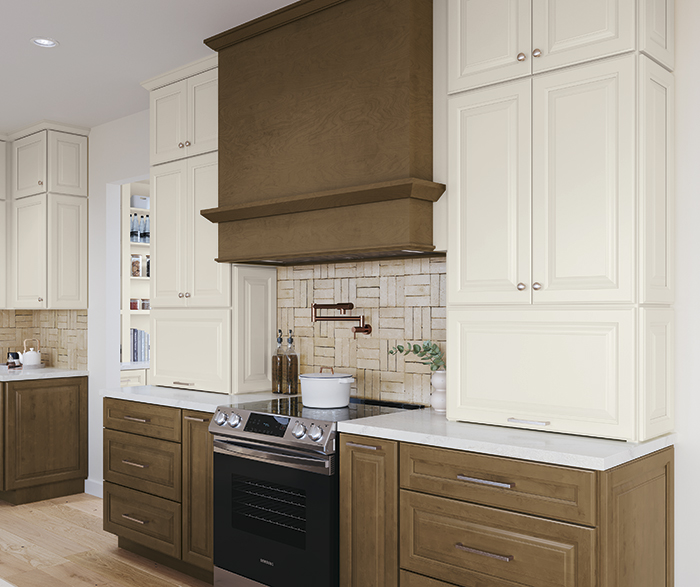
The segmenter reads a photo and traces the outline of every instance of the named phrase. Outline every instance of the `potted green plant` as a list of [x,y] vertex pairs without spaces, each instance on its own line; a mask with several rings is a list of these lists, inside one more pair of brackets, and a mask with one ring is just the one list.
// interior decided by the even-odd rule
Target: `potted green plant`
[[431,406],[437,413],[446,413],[446,366],[444,354],[437,344],[427,339],[422,344],[412,343],[408,343],[404,345],[398,345],[389,350],[389,354],[402,354],[406,356],[410,354],[414,354],[421,359],[421,363],[429,366],[432,372],[431,381],[433,388],[433,392],[431,395]]

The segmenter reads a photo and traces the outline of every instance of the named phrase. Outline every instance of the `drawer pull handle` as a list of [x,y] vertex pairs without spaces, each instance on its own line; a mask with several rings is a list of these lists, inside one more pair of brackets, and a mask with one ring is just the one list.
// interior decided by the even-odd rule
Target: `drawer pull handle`
[[190,421],[200,422],[203,423],[209,421],[203,418],[199,418],[188,416],[184,416],[184,419]]
[[542,427],[551,425],[549,421],[540,421],[528,420],[513,418],[508,418],[507,421],[512,423],[521,424],[525,424],[538,426],[542,426]]
[[123,419],[134,422],[144,423],[148,423],[151,421],[148,419],[139,418],[128,416],[124,416]]
[[495,487],[508,489],[512,489],[515,485],[514,483],[505,483],[470,477],[462,475],[457,475],[457,479],[461,481],[465,481]]
[[374,450],[375,451],[379,449],[379,447],[354,443],[352,442],[347,442],[345,446],[359,448],[370,450]]
[[145,525],[148,524],[148,521],[138,519],[127,514],[122,514],[122,517],[130,521],[137,523],[141,525]]
[[501,555],[488,552],[468,547],[460,543],[456,543],[455,548],[466,552],[491,558],[501,561],[506,562],[510,562],[515,558],[511,555]]
[[127,460],[123,459],[122,462],[124,464],[142,469],[144,469],[148,468],[148,465],[137,463]]
[[194,384],[196,383],[191,383],[175,381],[174,380],[173,385],[192,386],[196,385]]

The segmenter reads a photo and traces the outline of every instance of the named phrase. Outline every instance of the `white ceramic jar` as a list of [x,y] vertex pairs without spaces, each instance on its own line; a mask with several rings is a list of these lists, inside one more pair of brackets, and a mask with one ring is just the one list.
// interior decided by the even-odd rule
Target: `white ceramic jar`
[[325,373],[312,373],[300,375],[302,399],[303,406],[310,408],[319,408],[324,409],[341,408],[349,405],[350,395],[351,384],[356,380],[351,375],[338,373]]

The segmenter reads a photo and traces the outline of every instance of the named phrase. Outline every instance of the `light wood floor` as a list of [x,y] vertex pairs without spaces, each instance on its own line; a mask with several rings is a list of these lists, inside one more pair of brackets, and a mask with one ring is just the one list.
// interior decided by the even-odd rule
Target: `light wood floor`
[[117,547],[117,537],[102,530],[102,500],[86,494],[82,494],[16,506],[0,501],[0,587],[6,582],[18,587],[212,587],[204,583]]

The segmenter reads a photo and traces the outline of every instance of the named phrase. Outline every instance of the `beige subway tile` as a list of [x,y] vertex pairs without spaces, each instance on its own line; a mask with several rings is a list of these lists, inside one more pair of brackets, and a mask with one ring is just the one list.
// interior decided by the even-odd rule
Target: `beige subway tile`
[[420,296],[412,296],[406,295],[405,300],[405,306],[414,307],[430,307],[430,295]]
[[432,333],[431,338],[434,342],[445,342],[446,340],[446,330],[440,329],[433,329]]
[[356,342],[356,346],[359,348],[371,349],[375,349],[375,350],[380,348],[380,341],[377,337],[373,336],[358,335]]
[[431,313],[431,330],[435,331],[436,330],[445,330],[446,328],[446,318],[438,318],[434,317]]
[[292,275],[294,280],[310,280],[314,278],[314,271],[313,266],[294,266]]
[[353,278],[357,276],[357,268],[356,264],[350,263],[346,264],[335,264],[335,276],[342,278]]
[[423,328],[423,334],[422,339],[425,340],[431,339],[432,336],[431,331],[431,307],[425,307],[420,309],[421,315],[421,321]]
[[403,260],[391,260],[387,261],[379,261],[379,276],[396,276],[405,274],[405,266]]
[[315,291],[322,290],[334,290],[335,284],[334,286],[334,281],[326,278],[322,279],[315,279],[313,283]]
[[431,287],[428,285],[406,285],[405,289],[405,293],[406,297],[427,297],[430,301],[431,291]]
[[440,305],[445,307],[446,303],[446,274],[445,276],[444,274],[440,276]]
[[[406,275],[405,278],[406,291],[408,296],[408,286],[430,286],[431,282],[430,275],[426,274],[417,274],[415,275]],[[423,293],[419,295],[424,295]]]
[[433,319],[438,318],[446,318],[446,308],[444,307],[432,307],[431,310],[431,316]]
[[432,274],[446,274],[446,263],[445,258],[432,258],[431,261],[429,271]]
[[335,346],[322,346],[317,342],[315,345],[315,357],[335,357],[336,351]]
[[360,279],[356,281],[358,281],[357,292],[357,298],[375,298],[378,300],[380,296],[380,287],[360,287],[359,284]]
[[400,276],[396,278],[396,300],[395,305],[399,307],[405,306],[405,276]]
[[436,274],[430,274],[431,281],[430,288],[431,306],[435,307],[440,305],[440,276]]
[[363,277],[361,278],[357,278],[356,281],[358,289],[361,288],[379,288],[380,284],[380,277]]
[[379,318],[380,320],[388,318],[399,318],[404,321],[405,317],[404,308],[388,307],[381,307],[379,310]]
[[[385,318],[381,317],[378,324],[379,328],[384,329],[395,329],[403,331],[404,327],[405,321],[403,317],[397,318]],[[387,338],[383,336],[382,338]]]
[[404,339],[404,332],[405,332],[403,328],[379,328],[378,331],[377,336],[382,339]]
[[372,370],[379,370],[379,359],[363,359],[358,357],[356,361],[357,367],[361,369]]

